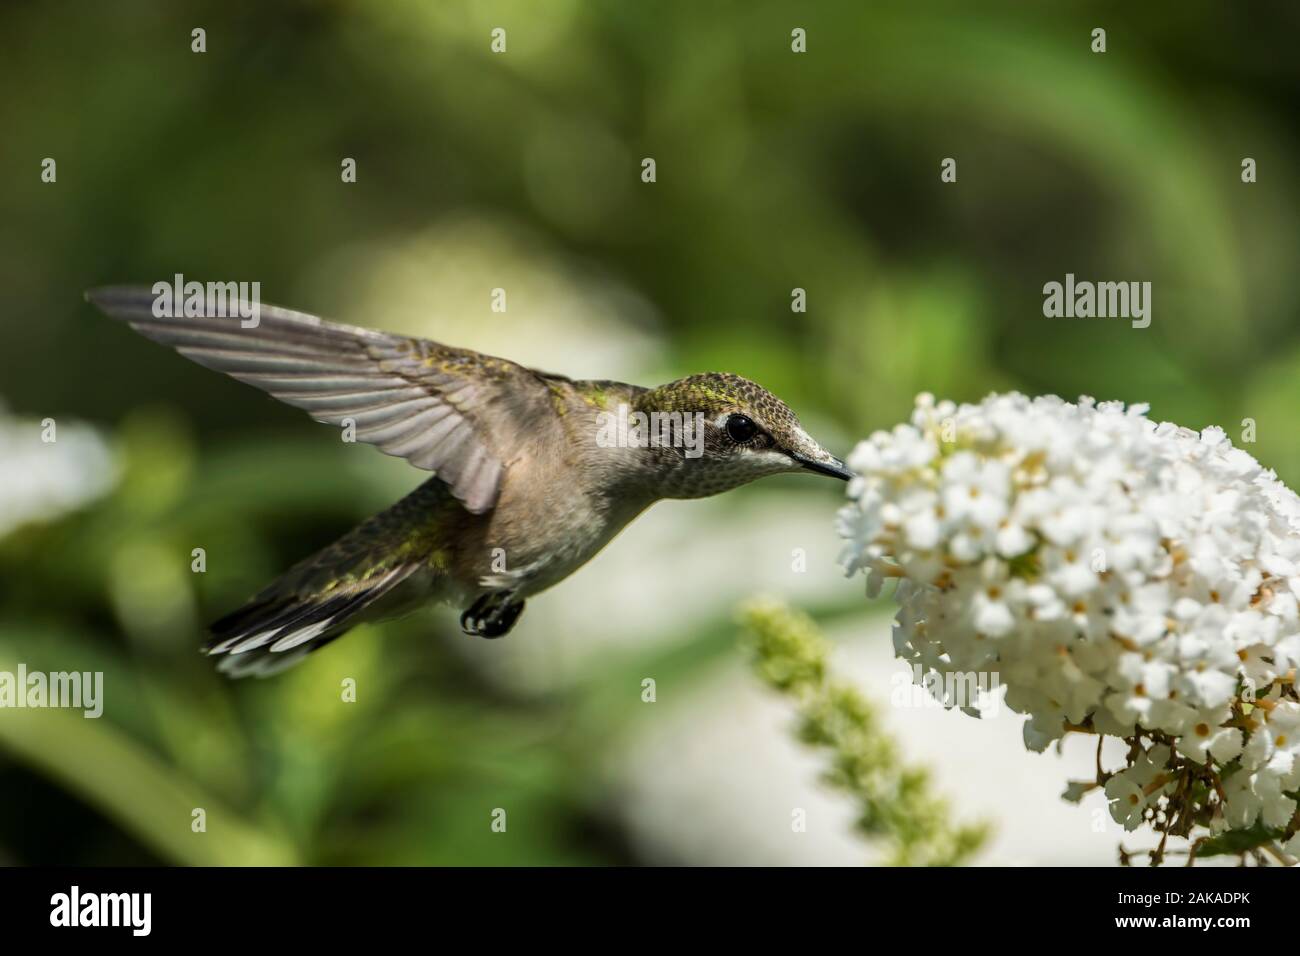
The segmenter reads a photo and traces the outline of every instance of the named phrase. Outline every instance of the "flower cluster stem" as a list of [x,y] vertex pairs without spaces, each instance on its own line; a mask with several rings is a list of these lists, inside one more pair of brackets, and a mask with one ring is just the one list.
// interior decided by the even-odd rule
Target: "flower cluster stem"
[[892,849],[888,860],[893,865],[959,865],[968,861],[985,843],[991,829],[987,823],[954,825],[946,801],[932,792],[928,771],[904,763],[894,740],[884,731],[873,705],[854,688],[831,678],[828,663],[831,646],[810,618],[773,601],[757,600],[744,607],[742,615],[757,670],[765,682],[794,701],[798,712],[800,741],[829,752],[831,763],[824,780],[855,798],[859,812],[857,826],[862,835],[887,842]]

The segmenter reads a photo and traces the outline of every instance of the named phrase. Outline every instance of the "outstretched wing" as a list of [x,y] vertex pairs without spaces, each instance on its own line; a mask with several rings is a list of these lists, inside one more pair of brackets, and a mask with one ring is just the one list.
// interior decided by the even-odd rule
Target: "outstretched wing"
[[311,315],[262,304],[257,326],[244,329],[238,317],[154,316],[155,293],[144,287],[111,287],[87,291],[86,298],[112,317],[122,319],[143,335],[170,346],[191,360],[263,389],[276,398],[307,411],[316,420],[337,425],[353,421],[357,438],[436,474],[471,513],[482,513],[494,507],[503,471],[523,440],[523,431],[551,399],[545,377],[516,363],[428,341],[329,322]]

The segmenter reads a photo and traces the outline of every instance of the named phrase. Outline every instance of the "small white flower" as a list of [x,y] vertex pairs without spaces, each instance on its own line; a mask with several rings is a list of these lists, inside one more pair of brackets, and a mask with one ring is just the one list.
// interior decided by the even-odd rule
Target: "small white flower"
[[1249,759],[1252,766],[1268,766],[1273,774],[1289,782],[1300,765],[1300,704],[1287,700],[1275,702],[1269,701],[1270,708],[1259,708],[1264,715],[1262,723],[1252,733]]
[[[1128,772],[1131,778],[1147,792],[1150,785],[1165,773],[1171,754],[1170,747],[1160,744],[1141,754]],[[1174,787],[1171,779],[1151,792],[1164,792]]]
[[1210,756],[1221,765],[1237,757],[1243,750],[1242,732],[1236,728],[1220,726],[1231,715],[1227,706],[1219,709],[1197,713],[1191,726],[1177,741],[1178,752],[1203,765]]
[[1262,799],[1255,789],[1257,774],[1239,771],[1224,781],[1224,787],[1227,798],[1224,819],[1228,829],[1241,829],[1248,828],[1254,824],[1259,815],[1262,804]]
[[963,451],[950,456],[942,467],[942,499],[947,517],[957,525],[970,525],[982,532],[993,532],[1006,516],[1011,485],[1007,466],[999,460],[982,459],[974,453]]
[[1267,773],[1255,774],[1255,791],[1260,801],[1260,818],[1267,827],[1285,827],[1295,814],[1297,806],[1296,801],[1284,793],[1282,781],[1278,775]]
[[1025,554],[1031,550],[1035,543],[1035,539],[1023,525],[1012,521],[1002,521],[997,529],[994,538],[996,553],[1005,558],[1012,558]]
[[1147,805],[1147,798],[1142,789],[1125,771],[1111,777],[1104,787],[1113,819],[1124,826],[1127,831],[1135,830],[1143,821],[1143,815]]

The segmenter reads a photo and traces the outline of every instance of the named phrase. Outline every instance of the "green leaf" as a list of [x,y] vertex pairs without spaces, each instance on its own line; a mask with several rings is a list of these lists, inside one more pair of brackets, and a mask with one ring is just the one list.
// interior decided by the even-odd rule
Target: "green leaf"
[[1197,858],[1225,855],[1238,855],[1249,852],[1283,837],[1285,832],[1284,828],[1267,826],[1258,820],[1251,828],[1226,831],[1216,836],[1205,839],[1199,843],[1196,853]]
[[[0,724],[0,747],[114,820],[164,859],[184,865],[293,865],[296,861],[296,851],[286,840],[240,819],[199,786],[165,765],[160,759],[104,719],[87,719],[77,710],[15,708],[6,710]],[[202,808],[206,815],[206,832],[191,831],[192,811]],[[0,670],[15,670],[10,662],[0,660]]]

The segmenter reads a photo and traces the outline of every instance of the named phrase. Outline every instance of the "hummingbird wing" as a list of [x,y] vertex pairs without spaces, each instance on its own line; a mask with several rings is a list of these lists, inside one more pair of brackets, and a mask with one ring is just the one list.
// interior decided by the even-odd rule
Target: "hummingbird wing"
[[154,314],[155,293],[146,287],[110,287],[87,291],[86,298],[112,317],[127,321],[135,330],[202,365],[226,373],[308,413],[318,421],[338,425],[353,422],[357,438],[436,474],[471,513],[483,513],[495,505],[502,473],[524,439],[523,429],[552,402],[546,376],[510,361],[425,340],[329,322],[308,314],[261,304],[258,325],[244,328],[239,318]]

